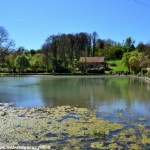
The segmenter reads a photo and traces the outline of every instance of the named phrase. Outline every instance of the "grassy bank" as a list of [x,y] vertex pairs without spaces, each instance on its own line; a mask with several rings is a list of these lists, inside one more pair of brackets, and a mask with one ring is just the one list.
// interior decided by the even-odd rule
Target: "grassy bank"
[[128,69],[122,62],[122,60],[110,60],[109,62],[108,60],[109,68],[114,72],[121,72],[122,71],[127,72],[128,70]]

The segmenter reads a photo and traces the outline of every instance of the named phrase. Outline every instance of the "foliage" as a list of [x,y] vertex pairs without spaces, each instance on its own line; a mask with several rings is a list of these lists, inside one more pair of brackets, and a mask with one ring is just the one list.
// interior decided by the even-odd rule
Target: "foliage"
[[122,46],[120,45],[114,45],[116,46],[112,46],[109,50],[111,60],[112,59],[121,59],[123,54]]
[[[32,50],[27,50],[22,46],[15,51],[12,50],[12,46],[14,45],[14,41],[9,38],[7,30],[4,27],[0,26],[0,66],[4,68],[1,70],[7,70],[15,72],[17,67],[19,72],[26,71],[28,67],[30,71],[35,72],[54,72],[63,73],[74,72],[80,58],[81,57],[95,57],[104,56],[107,61],[110,62],[110,69],[113,69],[115,71],[127,71],[137,73],[144,69],[150,66],[150,43],[145,44],[141,41],[135,48],[135,40],[130,37],[126,38],[123,43],[118,43],[110,39],[101,39],[97,33],[98,32],[93,32],[92,34],[84,32],[77,33],[73,34],[61,34],[49,35],[45,42],[43,43],[42,48],[38,50],[30,49]],[[76,60],[76,66],[74,61],[74,60]],[[112,60],[115,63],[111,63]]]
[[150,59],[146,56],[140,52],[139,53],[136,49],[135,51],[129,52],[124,53],[122,60],[122,61],[124,64],[124,65],[128,67],[129,73],[131,70],[135,73],[137,73],[141,71],[143,67],[144,68],[147,68],[150,64]]
[[38,53],[34,55],[33,55],[30,60],[30,65],[33,72],[37,72],[39,70],[45,70],[46,68],[45,55],[43,54]]
[[13,54],[8,54],[10,55],[6,55],[5,60],[5,62],[10,72],[12,71],[15,72],[15,62],[14,64],[15,60],[15,55]]
[[147,75],[150,79],[150,72],[148,72]]
[[24,55],[18,55],[15,60],[15,65],[19,72],[19,73],[25,71],[25,68],[26,70],[29,66],[29,61],[27,57],[23,54]]
[[131,53],[127,52],[125,53],[124,54],[122,59],[122,63],[127,67],[129,72],[130,72],[130,63],[129,65],[130,54]]

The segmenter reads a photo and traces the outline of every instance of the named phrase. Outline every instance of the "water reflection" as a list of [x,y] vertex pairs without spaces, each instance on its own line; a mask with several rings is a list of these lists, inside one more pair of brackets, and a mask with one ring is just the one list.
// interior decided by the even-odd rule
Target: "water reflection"
[[150,111],[150,105],[149,101],[150,95],[150,84],[146,84],[143,80],[133,78],[123,77],[82,77],[62,77],[56,76],[58,77],[48,76],[33,76],[29,77],[6,77],[0,78],[0,102],[15,102],[16,106],[24,106],[26,107],[47,105],[51,106],[66,105],[76,105],[80,107],[84,107],[93,108],[99,109],[103,111],[113,111],[117,109],[127,109],[125,108],[133,109],[140,113],[148,114]]
[[[44,103],[46,104],[57,105],[77,105],[81,107],[85,107],[94,108],[113,111],[114,109],[121,108],[125,108],[138,109],[143,111],[148,113],[150,108],[149,103],[149,88],[146,88],[150,86],[150,85],[146,84],[144,81],[132,78],[121,77],[119,78],[111,78],[113,77],[107,78],[104,77],[100,78],[55,78],[49,82],[46,81],[48,80],[41,80],[41,90],[43,97]],[[48,92],[49,94],[48,95],[50,95],[50,99],[47,98],[47,94]],[[144,108],[148,110],[145,111]]]
[[38,85],[38,83],[40,80],[40,78],[34,77],[4,77],[0,78],[0,102],[14,102],[16,106],[26,107],[37,106],[42,106],[43,104],[41,94],[40,89]]

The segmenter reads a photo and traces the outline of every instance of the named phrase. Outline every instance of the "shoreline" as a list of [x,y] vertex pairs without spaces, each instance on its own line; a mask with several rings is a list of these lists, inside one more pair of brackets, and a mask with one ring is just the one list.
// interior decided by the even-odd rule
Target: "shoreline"
[[45,73],[47,74],[14,74],[16,75],[12,74],[8,74],[6,76],[6,74],[4,75],[0,74],[0,77],[19,77],[28,76],[26,77],[33,76],[46,76],[61,77],[93,77],[91,76],[98,77],[128,77],[140,79],[144,80],[145,82],[149,84],[150,82],[150,78],[146,76],[142,76],[128,75],[120,75],[116,74],[112,75],[104,74],[49,74]]

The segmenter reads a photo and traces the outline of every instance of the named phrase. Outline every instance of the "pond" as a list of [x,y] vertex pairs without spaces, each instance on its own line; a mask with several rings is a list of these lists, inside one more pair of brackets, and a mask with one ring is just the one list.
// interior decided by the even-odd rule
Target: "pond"
[[[17,77],[0,77],[0,103],[13,102],[16,107],[25,107],[27,108],[13,109],[9,109],[1,113],[0,118],[1,122],[1,141],[5,141],[4,135],[7,135],[7,140],[11,143],[16,141],[11,139],[16,139],[19,137],[20,144],[31,144],[30,141],[32,138],[32,144],[38,145],[41,144],[52,144],[57,149],[61,149],[65,146],[72,146],[67,149],[73,149],[78,145],[78,149],[91,149],[95,148],[106,149],[150,149],[150,85],[140,78],[108,76],[25,76]],[[12,135],[12,131],[11,134],[4,133],[15,128],[16,133]],[[39,106],[56,106],[51,108],[45,107],[35,108]],[[6,122],[7,116],[11,117],[11,121]],[[6,128],[12,124],[15,126],[12,128]],[[30,130],[27,135],[25,131]],[[65,105],[71,105],[69,106],[63,106]],[[38,127],[42,126],[42,128]]]
[[37,76],[26,76],[22,77],[0,77],[0,102],[11,102],[15,103],[15,106],[20,107],[25,107],[48,106],[74,105],[79,107],[83,107],[100,110],[104,112],[112,112],[120,110],[129,109],[136,111],[138,113],[145,115],[150,113],[150,84],[145,83],[145,81],[136,78],[126,77],[117,77],[95,76]]

